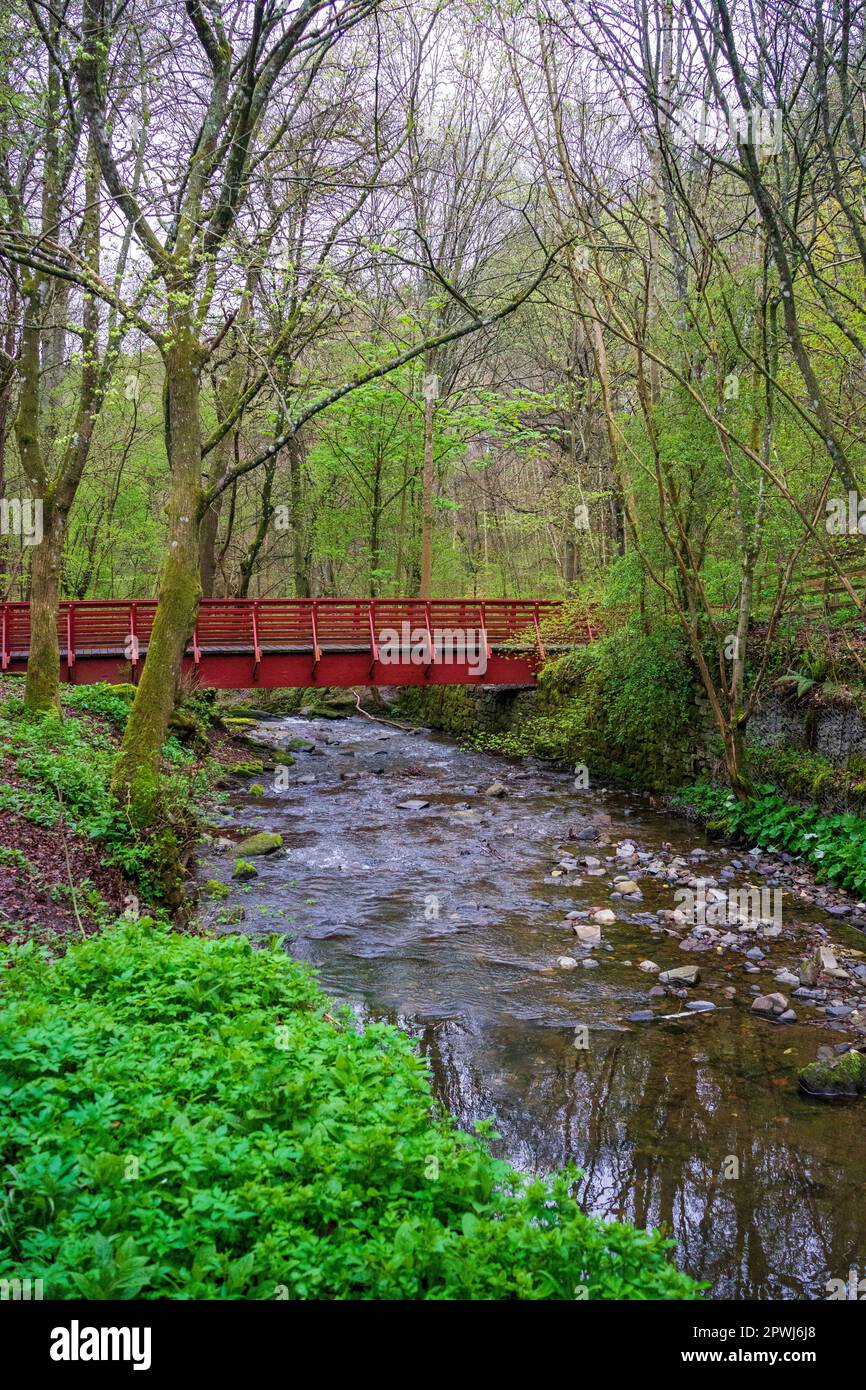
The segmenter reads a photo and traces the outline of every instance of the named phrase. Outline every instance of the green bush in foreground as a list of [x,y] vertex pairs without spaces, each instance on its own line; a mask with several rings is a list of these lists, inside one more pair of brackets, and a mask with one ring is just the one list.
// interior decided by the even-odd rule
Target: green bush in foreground
[[699,1287],[668,1262],[669,1240],[584,1215],[570,1194],[574,1173],[530,1182],[490,1155],[482,1137],[460,1133],[452,1121],[434,1118],[427,1069],[404,1034],[382,1023],[357,1030],[348,1011],[333,1022],[314,978],[279,948],[254,951],[244,936],[208,940],[175,935],[146,921],[114,927],[49,964],[31,947],[10,950],[0,980],[3,1009],[0,1036],[0,1147],[6,1196],[0,1224],[0,1278],[43,1278],[46,1297],[572,1299],[583,1284],[590,1298],[690,1298]]
[[673,799],[674,805],[694,812],[711,827],[771,851],[787,851],[809,863],[815,869],[818,882],[830,882],[861,896],[866,895],[866,820],[851,813],[821,815],[817,808],[792,805],[769,783],[757,787],[751,800],[742,804],[728,791],[707,783],[683,789]]

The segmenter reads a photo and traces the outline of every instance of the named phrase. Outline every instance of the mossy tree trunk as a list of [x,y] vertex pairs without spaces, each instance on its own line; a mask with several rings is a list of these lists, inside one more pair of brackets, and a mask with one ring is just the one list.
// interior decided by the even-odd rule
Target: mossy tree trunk
[[[34,273],[25,280],[24,318],[19,361],[20,391],[15,430],[19,453],[30,495],[42,507],[42,536],[32,549],[30,577],[30,641],[25,689],[25,708],[32,714],[59,708],[60,652],[58,633],[61,569],[69,515],[88,459],[95,426],[120,348],[120,332],[110,327],[103,357],[99,358],[100,319],[98,301],[92,293],[83,293],[81,337],[81,367],[74,420],[70,424],[70,439],[53,467],[51,457],[57,435],[64,429],[55,395],[64,375],[68,286],[59,295],[52,277]],[[91,141],[85,168],[85,210],[82,217],[80,253],[84,262],[98,272],[100,256],[100,174]],[[60,189],[46,172],[46,199],[52,226],[59,216]],[[57,159],[56,141],[48,150]]]
[[33,550],[31,566],[30,645],[25,684],[25,708],[32,713],[59,709],[59,685],[60,649],[58,633],[59,591],[63,544],[66,530],[66,515],[50,497],[43,498],[43,539]]
[[152,823],[158,810],[158,777],[160,756],[174,707],[185,647],[194,626],[200,594],[200,524],[202,436],[199,409],[200,375],[200,352],[190,325],[178,325],[165,358],[168,409],[167,432],[172,477],[166,554],[158,594],[158,604],[142,673],[113,772],[112,790],[117,800],[126,808],[134,825],[142,827]]

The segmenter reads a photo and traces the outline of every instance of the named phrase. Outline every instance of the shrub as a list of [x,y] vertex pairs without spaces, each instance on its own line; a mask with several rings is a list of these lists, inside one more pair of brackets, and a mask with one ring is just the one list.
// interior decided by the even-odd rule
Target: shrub
[[256,952],[245,937],[198,938],[175,935],[144,920],[119,924],[49,964],[32,946],[10,950],[0,982],[6,1008],[0,1042],[0,1147],[7,1189],[0,1239],[0,1278],[42,1278],[49,1298],[187,1298],[572,1299],[579,1284],[594,1298],[692,1298],[700,1287],[669,1264],[667,1239],[583,1214],[573,1194],[574,1172],[531,1181],[491,1156],[483,1136],[462,1134],[452,1121],[434,1117],[428,1070],[405,1035],[383,1023],[358,1030],[348,1009],[335,1018],[307,968],[289,961],[278,941]]
[[787,851],[804,860],[814,868],[818,882],[831,882],[862,897],[866,896],[866,821],[852,813],[821,815],[817,808],[791,804],[770,784],[759,785],[752,800],[741,804],[727,791],[708,784],[699,784],[676,793],[672,804],[696,813],[711,826],[748,842],[773,851]]
[[647,636],[624,629],[604,636],[584,648],[577,648],[547,663],[540,676],[540,702],[550,711],[536,723],[536,751],[549,752],[560,741],[566,745],[568,757],[604,768],[609,776],[644,785],[664,786],[685,772],[694,740],[694,680],[688,658],[676,635],[664,628]]

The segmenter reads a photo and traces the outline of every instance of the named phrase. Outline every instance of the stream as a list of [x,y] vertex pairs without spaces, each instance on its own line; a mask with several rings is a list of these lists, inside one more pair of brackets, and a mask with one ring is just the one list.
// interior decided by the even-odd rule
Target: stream
[[[798,1092],[797,1069],[851,1034],[796,999],[797,1022],[782,1025],[751,1013],[754,995],[781,989],[773,974],[803,955],[788,923],[856,956],[864,936],[807,901],[785,906],[786,934],[763,946],[766,960],[749,966],[742,951],[705,950],[692,956],[655,914],[674,908],[674,884],[644,872],[655,856],[697,856],[699,873],[758,882],[745,853],[714,841],[640,797],[596,786],[576,791],[573,777],[542,765],[466,750],[433,732],[397,728],[360,717],[336,720],[287,717],[260,722],[254,736],[282,749],[307,740],[279,780],[268,770],[264,796],[239,789],[212,815],[213,835],[200,851],[200,879],[231,880],[233,843],[259,828],[282,834],[283,849],[255,860],[258,876],[205,909],[226,930],[285,935],[291,955],[316,967],[325,992],[353,1004],[359,1015],[388,1019],[410,1031],[429,1060],[437,1095],[465,1128],[486,1117],[495,1120],[494,1149],[524,1171],[541,1172],[573,1161],[584,1171],[579,1197],[585,1209],[645,1226],[663,1226],[678,1242],[677,1260],[719,1299],[827,1298],[827,1280],[866,1276],[866,1101],[827,1106]],[[567,912],[612,907],[618,920],[602,927],[602,944],[589,951],[578,947]],[[648,958],[662,969],[698,963],[702,982],[675,998],[637,965]],[[617,848],[630,843],[642,900],[611,899]],[[686,1011],[686,998],[711,1001],[716,1008],[665,1021],[660,1016]],[[631,1022],[630,1013],[650,1010],[655,1021]],[[580,968],[557,967],[563,954],[577,958]],[[505,784],[504,796],[486,793],[494,783]]]

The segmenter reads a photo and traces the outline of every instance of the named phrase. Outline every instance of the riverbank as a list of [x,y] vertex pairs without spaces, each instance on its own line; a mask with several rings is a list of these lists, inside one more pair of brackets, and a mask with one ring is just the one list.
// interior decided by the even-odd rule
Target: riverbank
[[[805,868],[770,854],[749,855],[644,797],[598,783],[578,791],[572,772],[463,746],[420,727],[400,728],[358,717],[340,720],[270,715],[255,736],[294,758],[285,775],[231,793],[202,852],[199,879],[222,885],[204,909],[212,927],[262,940],[279,931],[292,957],[315,966],[325,992],[352,1005],[358,1019],[396,1024],[413,1034],[429,1063],[437,1100],[470,1131],[476,1121],[493,1118],[493,1152],[526,1173],[545,1174],[572,1162],[582,1170],[577,1200],[594,1215],[668,1229],[677,1241],[676,1262],[720,1298],[821,1298],[866,1242],[859,1200],[863,1101],[831,1108],[800,1090],[800,1071],[818,1058],[850,1055],[862,1036],[864,941],[859,930],[810,899],[815,881]],[[280,848],[255,860],[256,876],[243,882],[232,876],[239,842],[260,830],[281,836]],[[776,892],[781,896],[781,923],[774,921]]]
[[[659,1234],[586,1214],[574,1198],[577,1174],[570,1170],[533,1180],[492,1155],[487,1128],[468,1134],[434,1105],[430,1073],[408,1034],[333,1005],[303,964],[288,960],[282,940],[254,942],[236,932],[237,915],[209,925],[189,919],[193,894],[180,892],[204,811],[217,817],[230,794],[264,805],[278,774],[294,769],[295,756],[257,745],[244,718],[215,730],[208,707],[182,706],[163,755],[163,816],[150,837],[138,836],[107,795],[112,756],[128,709],[129,688],[86,687],[64,692],[64,718],[24,719],[10,680],[0,718],[5,834],[0,1051],[0,1160],[7,1175],[6,1217],[0,1237],[0,1279],[36,1282],[45,1298],[674,1299],[698,1297],[699,1286],[670,1262],[671,1242]],[[260,836],[245,851],[261,863],[283,847],[280,835]],[[47,1163],[51,1172],[51,1201],[44,1202]],[[24,853],[36,836],[45,852]]]
[[[866,692],[858,665],[844,667],[850,684],[832,683],[813,652],[813,679],[790,671],[772,681],[750,724],[746,744],[746,771],[754,788],[749,803],[737,803],[725,782],[719,741],[683,649],[668,632],[631,640],[621,633],[547,662],[540,672],[537,690],[500,690],[482,687],[404,687],[393,694],[392,713],[454,736],[466,745],[512,756],[542,758],[556,766],[573,768],[577,783],[586,788],[599,779],[664,800],[671,808],[740,843],[782,853],[811,867],[819,889],[815,899],[866,928]],[[833,889],[846,890],[850,898],[833,897]]]
[[177,711],[162,757],[160,818],[147,835],[138,832],[109,795],[111,767],[129,711],[133,686],[61,686],[62,717],[24,718],[21,702],[22,678],[4,676],[0,686],[0,939],[20,944],[26,941],[61,944],[65,936],[88,937],[121,915],[155,914],[181,925],[189,921],[189,866],[199,828],[197,807],[236,755],[231,736],[213,727],[208,700],[189,701]]

